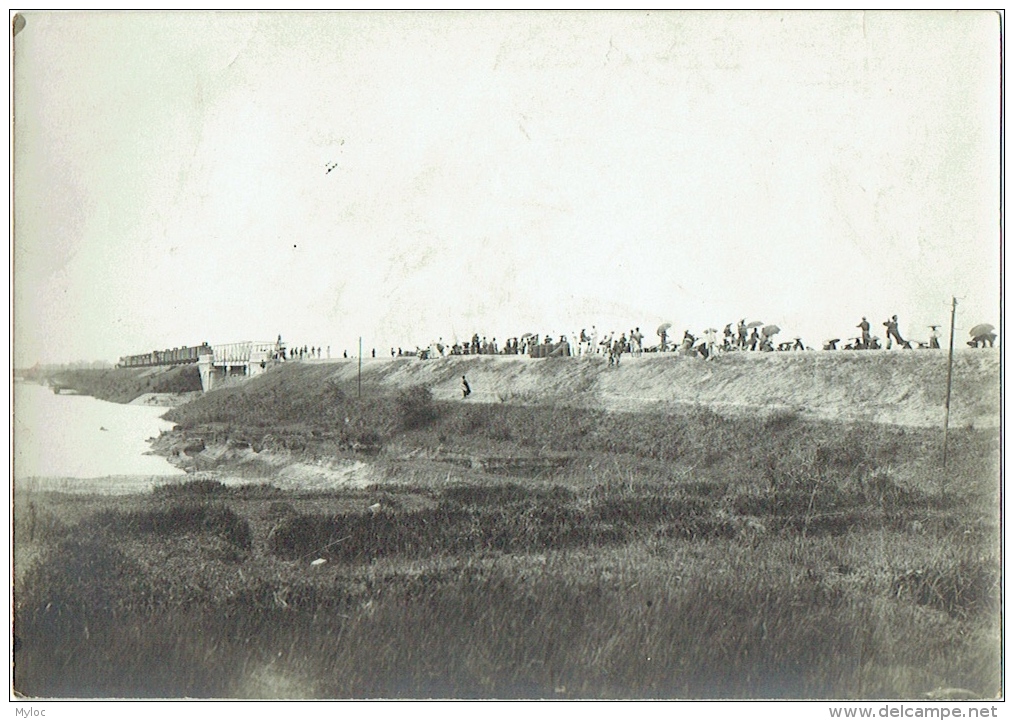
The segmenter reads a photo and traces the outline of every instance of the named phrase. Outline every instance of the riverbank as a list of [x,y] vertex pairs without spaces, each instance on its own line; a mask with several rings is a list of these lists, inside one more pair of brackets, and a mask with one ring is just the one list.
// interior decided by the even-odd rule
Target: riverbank
[[[437,400],[459,400],[461,375],[467,375],[472,388],[470,403],[547,404],[632,412],[701,406],[726,414],[750,415],[791,412],[815,419],[882,423],[936,428],[942,424],[947,375],[947,353],[940,350],[854,352],[728,353],[709,361],[661,353],[623,357],[619,367],[609,367],[603,357],[533,359],[517,356],[460,356],[424,361],[413,358],[367,359],[361,369],[355,360],[294,362],[272,367],[266,375],[283,375],[287,380],[276,384],[300,393],[323,392],[328,382],[347,388],[360,384],[389,394],[416,386],[426,386]],[[170,406],[198,398],[202,387],[196,366],[166,368],[120,369],[66,371],[49,379],[77,392],[116,402],[142,402]],[[1000,405],[1000,350],[961,348],[955,352],[952,383],[951,424],[955,427],[999,428]],[[262,380],[250,378],[254,395]],[[246,379],[235,382],[232,388],[246,388]]]
[[[195,364],[186,366],[133,368],[86,369],[59,371],[31,380],[73,390],[80,394],[117,403],[129,403],[143,396],[165,398],[176,397],[175,403],[185,398],[191,398],[202,390],[199,371]],[[159,402],[152,405],[170,405],[175,404]]]
[[192,392],[174,393],[145,393],[133,399],[130,403],[132,405],[139,405],[172,408],[190,402],[201,396],[201,391],[190,391]]

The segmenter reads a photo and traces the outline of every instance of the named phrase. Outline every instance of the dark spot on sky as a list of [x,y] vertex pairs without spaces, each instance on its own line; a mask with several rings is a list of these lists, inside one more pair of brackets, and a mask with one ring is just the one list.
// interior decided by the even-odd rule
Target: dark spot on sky
[[16,36],[23,30],[26,24],[26,21],[23,15],[19,14],[16,14],[13,20],[13,35]]

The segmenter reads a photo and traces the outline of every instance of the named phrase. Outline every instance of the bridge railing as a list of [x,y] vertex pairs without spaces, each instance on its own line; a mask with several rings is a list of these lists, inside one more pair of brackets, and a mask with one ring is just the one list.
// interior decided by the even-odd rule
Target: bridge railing
[[212,345],[214,364],[235,363],[249,363],[253,355],[270,358],[276,350],[276,342],[246,341],[242,342]]

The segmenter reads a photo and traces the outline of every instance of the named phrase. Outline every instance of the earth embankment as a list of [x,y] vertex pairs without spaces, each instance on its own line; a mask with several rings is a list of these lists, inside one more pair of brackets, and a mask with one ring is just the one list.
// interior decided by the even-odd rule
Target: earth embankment
[[[362,383],[394,388],[425,385],[440,399],[461,398],[461,375],[466,375],[473,392],[468,402],[554,403],[628,411],[650,410],[677,405],[702,405],[722,413],[795,412],[807,417],[843,421],[867,421],[909,426],[930,427],[943,424],[947,381],[947,351],[893,351],[843,352],[731,353],[709,361],[672,355],[624,357],[619,367],[610,367],[603,357],[533,359],[507,356],[463,356],[429,360],[405,359],[363,361]],[[952,379],[950,423],[955,427],[999,427],[1000,412],[1000,358],[998,349],[963,349],[955,352]],[[358,371],[356,361],[334,363],[334,375],[345,381],[355,381]]]
[[[56,372],[46,379],[51,386],[73,390],[103,400],[120,403],[129,403],[143,396],[147,396],[146,400],[151,400],[154,394],[189,394],[201,391],[200,372],[194,364],[186,366],[71,370]],[[168,405],[167,400],[163,399],[151,405]]]

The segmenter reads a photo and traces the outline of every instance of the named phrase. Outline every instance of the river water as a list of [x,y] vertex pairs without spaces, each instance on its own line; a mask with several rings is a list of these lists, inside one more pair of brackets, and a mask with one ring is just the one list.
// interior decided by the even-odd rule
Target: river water
[[167,408],[117,404],[79,395],[55,394],[48,387],[17,381],[14,385],[13,454],[13,475],[19,483],[31,478],[34,486],[42,490],[125,492],[151,488],[158,477],[183,475],[161,456],[145,455],[151,450],[147,440],[172,427],[171,423],[160,418]]

